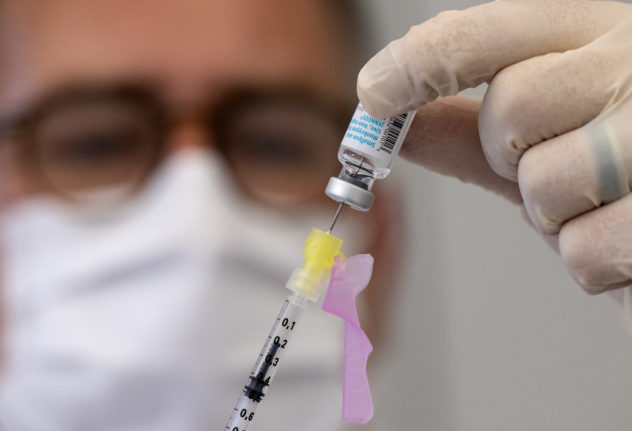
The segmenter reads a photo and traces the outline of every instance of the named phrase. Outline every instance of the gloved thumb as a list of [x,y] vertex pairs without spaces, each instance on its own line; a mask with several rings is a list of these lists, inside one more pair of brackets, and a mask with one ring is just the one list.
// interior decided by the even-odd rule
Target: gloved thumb
[[485,159],[478,133],[478,117],[481,104],[481,100],[460,96],[455,96],[438,99],[418,109],[417,114],[399,154],[412,162],[443,175],[455,177],[463,182],[474,184],[503,197],[516,204],[522,203],[518,184],[502,177],[495,173]]
[[571,0],[499,0],[461,11],[447,11],[411,29],[403,38],[392,42],[370,60],[359,73],[357,87],[359,99],[369,113],[378,118],[383,118],[414,109],[440,96],[454,95],[463,89],[473,87],[492,79],[497,72],[508,66],[532,57],[552,52],[561,52],[583,46],[601,35],[613,26],[611,8],[617,8],[616,2],[605,8],[603,2]]

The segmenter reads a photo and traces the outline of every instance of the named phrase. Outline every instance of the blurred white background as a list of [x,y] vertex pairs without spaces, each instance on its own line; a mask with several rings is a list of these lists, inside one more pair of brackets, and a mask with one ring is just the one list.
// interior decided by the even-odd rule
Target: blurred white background
[[[398,312],[393,333],[393,349],[378,377],[371,381],[377,410],[371,425],[351,427],[360,430],[496,430],[583,431],[626,430],[632,427],[632,337],[622,327],[613,302],[606,296],[588,297],[568,276],[559,257],[523,222],[517,209],[499,198],[469,185],[431,173],[403,161],[398,161],[395,171],[404,187],[408,208],[408,224],[411,232],[403,292],[398,298]],[[461,9],[480,3],[472,0],[369,0],[370,12],[375,22],[374,42],[380,47],[405,33],[410,26],[423,21],[446,9]]]

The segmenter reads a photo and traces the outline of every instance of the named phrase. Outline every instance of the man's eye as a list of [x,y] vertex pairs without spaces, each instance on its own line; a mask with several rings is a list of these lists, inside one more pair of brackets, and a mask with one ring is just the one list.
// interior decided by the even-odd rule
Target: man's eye
[[109,121],[107,125],[93,120],[92,124],[70,123],[64,128],[42,130],[39,136],[36,159],[38,168],[50,185],[67,193],[83,190],[89,190],[124,184],[135,185],[143,179],[152,166],[157,155],[157,142],[155,133],[140,122],[124,121]]
[[43,152],[48,154],[49,162],[83,163],[87,162],[92,163],[101,163],[106,162],[113,158],[124,156],[134,149],[134,146],[142,145],[141,140],[143,139],[139,132],[131,129],[111,130],[102,130],[86,132],[49,143],[49,148]]
[[296,161],[313,156],[313,150],[309,141],[303,137],[277,134],[265,134],[261,133],[255,136],[244,136],[235,140],[232,144],[236,146],[233,150],[239,151],[245,157],[252,159],[256,159],[261,162],[274,163],[279,163]]

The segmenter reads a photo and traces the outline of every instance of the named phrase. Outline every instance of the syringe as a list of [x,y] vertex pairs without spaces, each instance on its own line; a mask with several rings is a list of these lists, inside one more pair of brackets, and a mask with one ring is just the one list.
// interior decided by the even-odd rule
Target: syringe
[[261,352],[250,374],[248,383],[246,384],[225,428],[228,431],[245,431],[254,418],[257,407],[264,397],[277,370],[290,341],[295,326],[304,309],[306,299],[293,293],[285,301],[268,336]]
[[415,110],[384,120],[377,120],[366,113],[363,106],[359,104],[342,141],[338,156],[343,167],[338,177],[332,177],[326,188],[326,195],[340,203],[327,232],[313,228],[306,241],[303,253],[305,260],[303,267],[295,270],[285,286],[293,292],[285,301],[274,323],[226,426],[224,431],[245,431],[254,419],[257,407],[266,395],[285,353],[300,317],[309,300],[316,302],[321,295],[335,256],[340,255],[341,240],[331,234],[345,204],[357,210],[368,211],[374,200],[374,194],[370,191],[375,180],[385,178],[390,172],[393,161],[399,150],[414,116]]
[[342,240],[326,232],[313,228],[303,248],[304,265],[293,272],[286,285],[293,293],[286,299],[276,319],[252,370],[225,428],[226,431],[242,431],[246,430],[254,418],[257,407],[265,397],[295,330],[298,321],[308,301],[318,301],[336,256],[342,256],[340,250]]

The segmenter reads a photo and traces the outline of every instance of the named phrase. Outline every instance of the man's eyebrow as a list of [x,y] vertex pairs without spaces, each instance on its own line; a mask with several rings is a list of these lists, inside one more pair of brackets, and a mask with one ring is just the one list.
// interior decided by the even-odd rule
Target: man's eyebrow
[[222,93],[210,108],[214,111],[229,106],[242,105],[250,103],[263,102],[278,102],[295,103],[317,109],[330,114],[347,116],[355,107],[356,101],[344,100],[335,95],[327,95],[307,85],[297,84],[280,83],[278,84],[259,84],[255,85],[247,84],[233,86]]
[[[49,107],[69,101],[76,101],[115,98],[145,100],[158,100],[161,90],[160,86],[145,80],[128,80],[106,81],[75,80],[69,81],[57,85],[47,90],[28,101],[23,106],[15,107],[8,117],[12,119],[30,117],[45,111]],[[4,123],[4,116],[0,121],[0,125]]]

